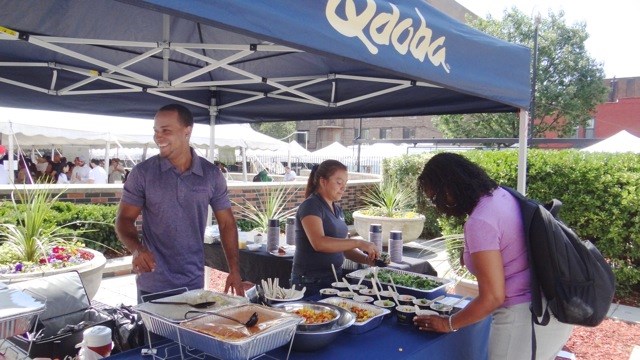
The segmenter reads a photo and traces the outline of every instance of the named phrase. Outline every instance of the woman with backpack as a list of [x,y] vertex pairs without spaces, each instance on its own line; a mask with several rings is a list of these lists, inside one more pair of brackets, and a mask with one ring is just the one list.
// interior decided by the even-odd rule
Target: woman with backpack
[[[530,274],[522,218],[518,201],[486,174],[484,170],[461,155],[452,153],[440,153],[435,155],[426,163],[418,181],[418,186],[439,212],[449,216],[465,218],[464,231],[465,241],[462,262],[477,279],[479,295],[462,310],[451,316],[416,316],[413,321],[423,331],[452,332],[492,315],[492,322],[489,343],[489,359],[532,359],[532,321],[529,306],[531,301]],[[535,326],[536,350],[536,359],[554,359],[570,336],[573,326],[558,322],[554,317],[547,326]]]

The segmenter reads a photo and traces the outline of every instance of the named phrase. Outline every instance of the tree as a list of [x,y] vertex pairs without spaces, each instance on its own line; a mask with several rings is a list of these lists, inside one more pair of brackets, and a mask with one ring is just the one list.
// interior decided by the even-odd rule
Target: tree
[[294,121],[289,121],[287,122],[275,122],[255,123],[251,124],[253,129],[269,136],[273,137],[277,139],[283,139],[291,134],[296,131],[296,126]]
[[[604,84],[604,72],[602,64],[591,58],[583,45],[588,38],[585,23],[578,23],[571,26],[566,26],[563,11],[556,13],[549,11],[548,16],[541,19],[538,30],[538,63],[536,89],[535,113],[533,136],[538,138],[548,132],[557,133],[560,138],[573,135],[577,126],[585,126],[590,119],[597,105],[605,101],[608,89]],[[439,116],[434,121],[435,125],[447,137],[473,138],[484,137],[518,137],[518,125],[519,119],[517,114],[490,114],[452,115]],[[536,23],[532,19],[515,8],[505,10],[502,20],[494,19],[490,16],[485,19],[478,18],[470,21],[470,25],[484,32],[510,42],[533,48]]]

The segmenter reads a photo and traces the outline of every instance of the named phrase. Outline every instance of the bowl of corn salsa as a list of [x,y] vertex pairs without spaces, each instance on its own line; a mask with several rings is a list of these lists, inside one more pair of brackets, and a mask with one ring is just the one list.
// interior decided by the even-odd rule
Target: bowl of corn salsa
[[286,303],[279,307],[288,312],[302,317],[304,321],[298,325],[298,330],[305,331],[316,331],[330,328],[339,320],[341,313],[334,308],[321,303],[305,302],[295,302],[291,303]]

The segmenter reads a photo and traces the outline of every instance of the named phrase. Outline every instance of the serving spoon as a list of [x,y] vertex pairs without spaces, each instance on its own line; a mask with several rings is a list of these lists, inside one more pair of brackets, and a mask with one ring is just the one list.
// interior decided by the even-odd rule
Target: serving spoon
[[180,305],[188,305],[198,309],[204,309],[209,307],[215,304],[217,302],[213,301],[208,301],[196,303],[191,303],[183,301],[166,301],[156,300],[152,300],[148,302],[150,303],[157,304]]
[[213,315],[225,318],[236,322],[247,327],[251,327],[256,325],[257,324],[259,319],[258,316],[257,312],[254,312],[246,322],[243,322],[239,320],[229,316],[217,313],[211,312],[192,310],[186,312],[184,316],[186,320],[188,314],[191,313],[198,313],[202,314]]

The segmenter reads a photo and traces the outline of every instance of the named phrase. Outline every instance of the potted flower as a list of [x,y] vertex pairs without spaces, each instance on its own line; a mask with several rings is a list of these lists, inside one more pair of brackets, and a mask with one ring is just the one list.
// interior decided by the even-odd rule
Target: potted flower
[[399,230],[403,232],[403,242],[411,241],[417,239],[422,232],[425,220],[425,216],[417,213],[412,210],[415,203],[415,196],[410,189],[401,185],[397,179],[393,178],[388,178],[364,193],[363,200],[369,207],[353,212],[354,225],[359,235],[368,240],[369,238],[369,226],[372,224],[382,224],[382,231],[383,245],[388,243],[389,233],[392,230]]
[[36,277],[41,277],[74,270],[79,272],[89,298],[93,297],[98,290],[106,260],[102,253],[84,247],[84,240],[81,235],[89,230],[75,230],[71,228],[81,223],[76,221],[60,226],[47,221],[53,204],[57,202],[64,191],[54,195],[47,187],[40,187],[33,189],[25,188],[12,192],[12,202],[14,223],[7,221],[0,223],[0,279],[10,282],[24,281]]

